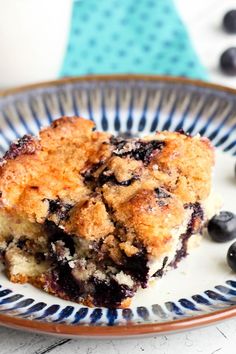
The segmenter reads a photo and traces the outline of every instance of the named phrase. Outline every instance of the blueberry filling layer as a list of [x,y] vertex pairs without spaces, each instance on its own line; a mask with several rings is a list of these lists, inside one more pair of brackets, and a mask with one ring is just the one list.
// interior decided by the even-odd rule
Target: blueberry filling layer
[[140,283],[140,284],[144,289],[147,285],[149,268],[147,264],[148,262],[148,258],[146,249],[143,246],[142,249],[136,254],[130,257],[124,256],[124,263],[121,270],[128,274],[138,282]]
[[102,241],[87,244],[82,242],[75,236],[68,235],[61,229],[52,222],[45,223],[45,230],[48,236],[49,242],[49,253],[48,258],[51,263],[51,269],[47,276],[47,283],[54,293],[65,298],[78,302],[91,298],[94,305],[114,308],[120,305],[122,301],[129,297],[133,296],[138,287],[147,287],[148,278],[147,253],[145,248],[140,246],[140,252],[128,258],[123,252],[121,262],[117,265],[106,252],[102,252]]
[[135,290],[130,288],[127,285],[123,284],[119,284],[116,280],[112,279],[108,282],[103,281],[95,277],[91,280],[94,286],[94,304],[97,306],[103,306],[108,307],[110,308],[119,306],[124,299],[131,297],[134,295]]
[[149,264],[150,268],[150,272],[149,276],[161,278],[165,274],[167,270],[173,268],[177,268],[179,262],[188,255],[189,241],[190,237],[196,234],[200,234],[204,223],[204,217],[203,210],[200,203],[190,203],[185,205],[186,213],[186,220],[185,224],[178,230],[174,231],[176,242],[175,248],[171,250],[164,255],[162,260],[152,260]]
[[[81,302],[85,301],[96,306],[103,306],[111,308],[119,307],[123,300],[133,296],[136,291],[139,287],[146,288],[150,275],[146,248],[139,244],[134,245],[140,250],[135,255],[128,257],[121,251],[122,257],[119,262],[115,262],[103,248],[103,239],[91,242],[81,240],[78,236],[68,234],[52,221],[46,221],[44,227],[45,233],[48,239],[47,253],[39,252],[33,252],[37,263],[47,260],[51,266],[46,274],[47,280],[47,286],[57,295],[72,301]],[[186,209],[191,210],[191,216],[187,226],[186,232],[180,235],[181,247],[177,250],[173,262],[169,257],[164,257],[161,267],[152,276],[162,278],[167,266],[175,268],[180,260],[187,255],[187,243],[189,238],[193,233],[198,232],[202,224],[203,216],[203,212],[200,203],[198,203],[184,205]],[[17,243],[17,247],[24,252],[29,253],[30,245],[30,240],[22,236]],[[164,190],[160,188],[156,190],[157,197],[164,199],[169,197],[168,193]],[[116,223],[117,237],[124,237],[126,230],[121,227],[123,226]]]
[[61,293],[64,298],[65,294],[70,300],[79,302],[80,301],[81,291],[78,281],[77,283],[72,275],[71,270],[71,269],[68,264],[59,264],[53,268],[54,269],[50,272],[49,279],[49,284],[52,289],[60,296]]
[[[58,256],[58,254],[52,250],[52,246],[55,242],[60,241],[64,244],[64,248],[68,249],[70,253],[71,256],[73,256],[75,252],[75,247],[73,239],[62,230],[64,229],[59,228],[55,223],[50,221],[46,221],[44,227],[45,227],[45,231],[48,236],[48,241],[50,253],[50,256],[53,257]],[[54,259],[57,260],[57,258]]]
[[[19,250],[27,255],[34,257],[37,264],[47,261],[49,265],[48,269],[45,274],[46,278],[46,283],[45,287],[50,288],[52,292],[60,297],[77,302],[84,302],[89,305],[102,306],[113,308],[118,308],[126,298],[132,297],[138,288],[147,286],[150,276],[159,278],[163,276],[167,268],[172,267],[176,268],[179,261],[187,255],[187,244],[191,235],[199,231],[203,223],[203,210],[199,203],[191,203],[185,205],[185,209],[190,211],[190,218],[187,224],[187,228],[185,232],[179,236],[181,247],[178,247],[173,261],[167,256],[163,258],[160,268],[151,274],[149,266],[149,260],[146,248],[141,244],[133,244],[139,251],[129,258],[122,250],[119,262],[114,261],[107,250],[103,248],[104,242],[104,238],[97,241],[86,241],[74,235],[69,235],[53,221],[47,220],[44,225],[45,236],[48,240],[46,251],[42,251],[33,241],[24,236],[20,237],[17,241],[9,239],[8,246],[14,244]],[[119,243],[124,238],[127,231],[122,225],[114,221],[116,229],[115,237]],[[156,189],[157,198],[165,200],[170,197],[167,191],[161,188]],[[56,212],[61,204],[56,202],[52,206],[51,212]],[[5,252],[1,252],[3,259]],[[109,209],[110,217],[112,212]]]
[[191,217],[188,223],[186,232],[180,236],[181,244],[181,248],[177,251],[174,259],[171,263],[170,265],[175,268],[176,268],[178,264],[183,258],[187,256],[188,241],[191,236],[193,234],[201,232],[202,224],[204,216],[203,210],[200,204],[201,203],[195,202],[197,203],[190,203],[185,205],[185,209],[191,209],[192,211]]

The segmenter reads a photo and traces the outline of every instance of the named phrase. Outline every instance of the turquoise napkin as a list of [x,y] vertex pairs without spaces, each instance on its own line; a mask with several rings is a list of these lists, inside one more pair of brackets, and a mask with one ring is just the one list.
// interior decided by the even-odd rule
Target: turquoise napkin
[[193,78],[206,79],[207,75],[205,70],[198,58],[192,45],[186,29],[180,18],[172,1],[168,0],[78,0],[74,2],[70,34],[64,61],[60,76],[70,76],[88,74],[133,73],[185,76]]

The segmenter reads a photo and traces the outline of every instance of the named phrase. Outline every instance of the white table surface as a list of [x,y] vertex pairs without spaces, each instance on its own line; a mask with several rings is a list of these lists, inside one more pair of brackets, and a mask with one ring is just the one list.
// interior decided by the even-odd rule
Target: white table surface
[[[101,340],[81,339],[77,340],[63,339],[56,338],[44,335],[32,334],[0,327],[0,354],[6,354],[12,353],[43,354],[49,353],[58,354],[68,353],[89,354],[120,354],[154,353],[163,354],[192,354],[196,353],[211,354],[236,354],[236,317],[216,325],[176,334],[169,335],[155,336],[149,338],[114,340]],[[224,32],[221,27],[222,18],[227,9],[236,8],[236,0],[175,0],[177,5],[184,20],[187,24],[197,51],[203,63],[209,70],[211,77],[211,81],[236,88],[236,78],[228,78],[221,74],[218,68],[219,57],[223,50],[231,46],[236,46],[236,35],[229,35]]]

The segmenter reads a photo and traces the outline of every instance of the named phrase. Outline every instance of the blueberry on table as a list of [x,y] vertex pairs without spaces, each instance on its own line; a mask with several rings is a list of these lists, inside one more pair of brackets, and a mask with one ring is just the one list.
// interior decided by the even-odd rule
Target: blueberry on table
[[226,13],[223,19],[223,25],[225,29],[228,33],[236,33],[236,10],[231,10]]
[[227,262],[230,268],[234,271],[236,271],[236,242],[234,242],[229,248],[227,255]]
[[236,47],[231,47],[224,51],[220,58],[220,65],[221,69],[225,74],[230,75],[236,75]]
[[216,215],[209,221],[208,226],[208,232],[213,241],[220,242],[224,242],[232,240],[232,239],[236,238],[236,216],[234,213],[227,211],[222,211],[217,215]]

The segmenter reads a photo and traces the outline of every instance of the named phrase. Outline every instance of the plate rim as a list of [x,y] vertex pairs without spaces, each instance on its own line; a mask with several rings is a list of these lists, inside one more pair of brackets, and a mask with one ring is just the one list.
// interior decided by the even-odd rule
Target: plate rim
[[129,323],[125,325],[112,326],[102,325],[74,325],[51,322],[44,322],[16,317],[0,314],[0,325],[10,328],[25,330],[31,332],[35,332],[54,335],[66,336],[71,338],[76,337],[104,338],[111,337],[129,337],[142,336],[156,334],[177,333],[186,330],[209,325],[211,324],[220,322],[226,319],[229,319],[236,316],[236,305],[234,305],[229,308],[215,311],[215,312],[192,317],[173,321],[152,323],[138,324]]
[[53,80],[43,81],[38,82],[14,87],[0,89],[0,98],[19,93],[22,93],[34,89],[57,86],[61,86],[65,84],[72,84],[78,82],[82,82],[86,81],[90,82],[97,81],[132,81],[141,81],[162,82],[196,86],[202,88],[207,88],[227,93],[236,95],[236,89],[230,87],[215,83],[208,82],[201,80],[191,79],[183,77],[171,76],[160,75],[138,74],[103,74],[99,75],[92,75],[74,76],[57,79]]
[[[158,334],[162,334],[170,332],[177,332],[202,326],[209,325],[227,319],[231,318],[236,316],[236,304],[226,309],[218,310],[214,312],[187,318],[165,322],[148,323],[140,324],[129,323],[125,324],[111,326],[95,325],[73,325],[60,323],[58,324],[51,322],[44,322],[16,317],[4,314],[0,314],[0,325],[17,329],[29,330],[27,331],[74,337],[82,336],[87,337],[122,337]],[[105,82],[116,81],[129,81],[164,82],[176,84],[190,85],[201,88],[206,88],[236,95],[236,89],[225,86],[219,84],[215,84],[199,80],[195,80],[186,78],[154,75],[134,74],[105,74],[103,75],[93,75],[69,77],[14,87],[0,90],[0,99],[8,96],[26,92],[34,89],[65,85],[80,82],[97,82],[101,81]]]

